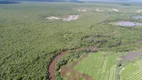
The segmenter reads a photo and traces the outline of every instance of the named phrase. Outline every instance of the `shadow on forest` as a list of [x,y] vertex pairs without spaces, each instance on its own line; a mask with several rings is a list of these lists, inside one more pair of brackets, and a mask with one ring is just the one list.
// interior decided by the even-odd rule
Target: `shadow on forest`
[[21,2],[17,2],[9,1],[0,1],[0,4],[17,4]]

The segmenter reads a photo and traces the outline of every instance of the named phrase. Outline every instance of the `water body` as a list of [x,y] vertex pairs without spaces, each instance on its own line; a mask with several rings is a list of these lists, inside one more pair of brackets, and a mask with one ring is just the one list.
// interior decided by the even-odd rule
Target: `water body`
[[0,1],[0,4],[16,4],[21,2],[9,1]]
[[141,19],[142,19],[142,16],[135,16],[132,18]]
[[127,21],[119,21],[121,22],[117,22],[116,25],[122,26],[126,26],[130,27],[135,26],[142,26],[142,23],[135,22]]

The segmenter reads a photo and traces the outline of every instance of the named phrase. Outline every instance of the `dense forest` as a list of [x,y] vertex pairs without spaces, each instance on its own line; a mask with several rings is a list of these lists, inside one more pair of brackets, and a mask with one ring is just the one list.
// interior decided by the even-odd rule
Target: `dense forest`
[[[108,60],[110,62],[110,66],[107,68],[111,71],[114,71],[116,66],[111,66],[115,63],[113,61],[111,65],[111,62],[113,58],[118,59],[117,56],[123,55],[128,52],[138,49],[142,47],[141,41],[142,41],[142,26],[134,26],[132,27],[116,25],[114,24],[120,21],[126,21],[137,22],[141,23],[142,20],[133,18],[133,16],[142,15],[141,10],[141,5],[137,6],[131,6],[123,5],[119,3],[85,3],[57,2],[53,3],[43,2],[37,3],[39,2],[25,2],[14,4],[0,4],[0,63],[0,80],[49,80],[50,78],[49,68],[50,64],[55,58],[58,55],[63,51],[67,50],[69,54],[68,54],[58,61],[57,64],[55,73],[58,80],[62,79],[59,71],[62,66],[77,60],[79,58],[86,53],[90,52],[90,49],[87,49],[79,51],[74,51],[83,47],[87,48],[91,46],[95,46],[99,49],[100,53],[106,56],[108,55]],[[80,16],[75,20],[70,21],[65,21],[64,19],[74,15]],[[102,59],[97,59],[102,63],[103,60],[107,58],[102,58],[102,55],[96,55]],[[80,68],[80,65],[77,66],[78,71],[84,70],[84,68]],[[98,63],[99,66],[95,66],[97,67],[103,66]],[[90,60],[87,59],[86,62]],[[84,62],[81,63],[84,65]],[[139,12],[138,14],[137,9]],[[113,60],[116,61],[118,60]],[[86,73],[87,75],[87,70]]]

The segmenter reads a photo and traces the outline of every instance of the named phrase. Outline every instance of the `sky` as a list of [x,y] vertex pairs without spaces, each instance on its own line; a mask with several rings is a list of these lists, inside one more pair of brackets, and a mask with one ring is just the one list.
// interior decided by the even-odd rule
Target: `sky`
[[142,0],[79,0],[82,1],[102,1],[100,2],[107,1],[142,1]]
[[[116,2],[121,1],[126,2],[124,1],[132,2],[136,2],[134,1],[138,2],[138,1],[142,2],[142,0],[22,0],[25,1],[93,1],[106,2],[113,2],[111,1]],[[0,0],[1,1],[23,1],[21,0]]]

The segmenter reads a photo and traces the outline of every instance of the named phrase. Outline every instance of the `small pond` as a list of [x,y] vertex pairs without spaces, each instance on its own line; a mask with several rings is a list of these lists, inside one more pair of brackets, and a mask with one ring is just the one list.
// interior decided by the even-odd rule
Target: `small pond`
[[115,25],[124,26],[132,27],[133,26],[142,26],[142,23],[135,22],[127,21],[119,21],[121,22],[116,22]]
[[142,19],[142,16],[135,16],[132,18],[138,19]]

